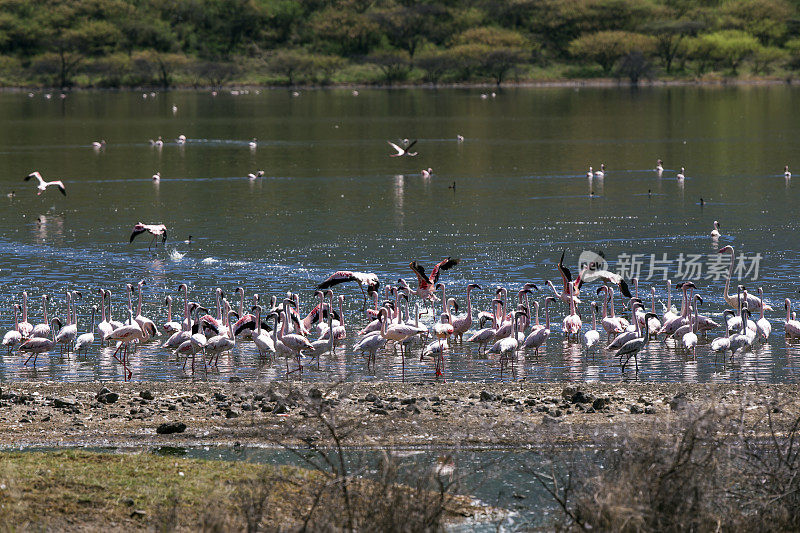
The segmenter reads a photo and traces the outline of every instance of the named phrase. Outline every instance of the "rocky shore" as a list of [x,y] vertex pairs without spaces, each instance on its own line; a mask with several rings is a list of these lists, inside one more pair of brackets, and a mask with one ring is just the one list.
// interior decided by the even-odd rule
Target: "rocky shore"
[[739,413],[743,423],[754,422],[769,414],[776,428],[787,427],[800,415],[799,386],[795,385],[668,384],[654,383],[589,384],[477,383],[407,383],[373,382],[314,384],[284,382],[267,384],[243,383],[61,383],[21,382],[5,384],[0,391],[0,446],[5,448],[81,446],[110,446],[114,447],[231,445],[272,446],[325,444],[334,430],[342,436],[343,445],[366,447],[415,447],[420,446],[505,447],[595,444],[623,432],[635,436],[670,431],[672,420],[684,413],[715,407]]

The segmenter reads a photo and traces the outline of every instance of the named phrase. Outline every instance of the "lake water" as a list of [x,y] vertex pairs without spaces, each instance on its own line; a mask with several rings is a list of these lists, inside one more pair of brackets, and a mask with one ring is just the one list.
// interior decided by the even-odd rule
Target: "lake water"
[[[507,286],[512,298],[523,283],[533,281],[542,289],[533,295],[542,301],[547,278],[560,285],[555,265],[563,249],[573,274],[582,250],[602,250],[614,270],[626,255],[642,254],[641,291],[646,295],[654,283],[659,301],[667,300],[660,270],[648,281],[650,257],[669,260],[668,276],[679,281],[678,258],[699,254],[704,278],[720,247],[729,243],[751,260],[760,254],[757,280],[743,281],[750,292],[764,286],[774,332],[769,342],[720,366],[702,339],[695,361],[668,344],[652,343],[640,359],[640,374],[622,370],[608,351],[587,356],[580,344],[566,342],[560,331],[565,307],[557,306],[551,339],[539,358],[520,354],[514,372],[501,375],[497,358],[482,356],[474,346],[454,346],[445,359],[445,377],[458,380],[613,381],[624,379],[700,382],[797,382],[800,375],[800,346],[784,341],[782,298],[797,296],[798,244],[796,211],[800,173],[796,144],[800,134],[799,89],[787,86],[764,87],[617,89],[505,89],[484,98],[480,89],[414,90],[336,90],[212,95],[208,92],[171,92],[143,98],[141,93],[81,93],[48,99],[42,94],[0,93],[0,189],[17,197],[0,197],[0,326],[13,326],[13,303],[28,290],[33,324],[41,321],[41,293],[50,294],[57,314],[65,317],[64,290],[106,287],[114,292],[115,317],[123,316],[124,284],[145,280],[143,312],[159,323],[164,322],[163,296],[172,294],[180,313],[179,283],[188,283],[192,298],[214,308],[213,289],[221,286],[233,301],[236,285],[265,296],[299,292],[304,312],[312,308],[313,286],[338,268],[377,273],[385,285],[401,276],[416,284],[408,263],[415,259],[427,268],[448,255],[462,260],[441,278],[463,306],[466,282],[479,282],[485,290],[473,292],[478,308],[487,309],[495,285]],[[132,356],[134,379],[286,380],[284,360],[260,361],[251,343],[240,345],[212,371],[186,372],[168,351],[151,342]],[[307,367],[301,379],[400,380],[401,359],[389,352],[380,353],[374,370],[352,348],[355,330],[366,323],[357,286],[348,283],[335,289],[346,296],[346,348],[322,359],[319,369]],[[34,370],[16,354],[0,356],[0,380],[121,380],[124,373],[109,351],[96,346],[86,357],[41,356]],[[720,321],[724,276],[696,281],[704,302],[700,311]],[[147,234],[128,244],[131,229],[137,221],[166,224],[170,234],[165,249],[149,252]],[[41,197],[23,177],[35,170],[66,183],[67,198],[51,187]],[[434,380],[432,362],[406,359],[406,380]],[[387,140],[417,139],[418,157],[391,158]],[[604,179],[586,179],[587,166],[607,167]],[[80,302],[81,332],[88,326],[90,304]],[[782,166],[797,163],[798,177],[785,181]],[[715,243],[709,236],[714,220],[721,222],[723,236]],[[592,299],[597,282],[584,286],[581,298]],[[168,142],[159,150],[147,141],[160,136]],[[660,179],[653,170],[658,157],[666,168]],[[260,168],[266,173],[253,182],[245,175]],[[105,138],[106,148],[93,151],[91,142]],[[420,169],[433,167],[433,178],[422,178]],[[583,304],[584,331],[592,315]],[[181,133],[189,139],[182,147],[173,141]],[[684,182],[675,179],[680,167],[686,167]],[[247,144],[254,136],[259,142],[254,151]],[[161,183],[150,180],[160,170]],[[193,245],[181,244],[192,234]]]

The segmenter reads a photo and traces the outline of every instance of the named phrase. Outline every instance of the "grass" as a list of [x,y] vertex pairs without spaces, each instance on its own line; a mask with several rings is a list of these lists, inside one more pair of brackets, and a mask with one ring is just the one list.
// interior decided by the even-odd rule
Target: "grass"
[[[281,528],[340,529],[345,525],[338,479],[323,472],[293,467],[276,467],[234,462],[212,461],[158,456],[145,453],[135,454],[94,453],[83,451],[58,451],[54,452],[10,452],[0,454],[0,530],[59,529],[132,529],[226,531],[257,531]],[[475,510],[467,498],[430,492],[429,484],[415,486],[355,478],[348,483],[354,516],[361,529],[369,530],[385,521],[420,513],[426,530],[438,530],[443,521],[471,514]],[[420,501],[429,502],[439,499],[442,505],[419,510]],[[385,509],[374,506],[375,501],[389,501],[393,504]]]

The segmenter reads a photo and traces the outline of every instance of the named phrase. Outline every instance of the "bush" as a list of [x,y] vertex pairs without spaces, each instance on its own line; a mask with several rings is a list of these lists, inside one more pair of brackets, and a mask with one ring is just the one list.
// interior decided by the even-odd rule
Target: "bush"
[[609,74],[615,63],[624,56],[633,52],[639,52],[645,55],[652,53],[655,49],[655,41],[652,37],[641,34],[622,31],[602,31],[597,33],[586,34],[572,41],[569,46],[569,50],[572,55],[581,59],[587,59],[597,62],[603,69],[604,73]]

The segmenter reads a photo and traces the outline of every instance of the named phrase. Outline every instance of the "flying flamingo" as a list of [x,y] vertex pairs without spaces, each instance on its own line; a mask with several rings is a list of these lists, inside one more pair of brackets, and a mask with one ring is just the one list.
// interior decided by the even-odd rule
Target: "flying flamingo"
[[418,155],[417,152],[410,152],[410,149],[417,143],[417,139],[408,144],[405,148],[400,147],[400,146],[390,141],[386,142],[396,150],[396,154],[390,154],[390,158],[391,157],[412,156],[411,157]]
[[153,236],[147,249],[150,250],[157,237],[161,237],[162,244],[166,243],[167,235],[167,227],[163,224],[145,224],[139,221],[133,228],[130,238],[129,243],[132,243],[135,238],[139,235],[146,232],[150,233]]
[[41,175],[38,171],[34,171],[34,172],[25,177],[23,181],[27,181],[35,177],[38,181],[38,185],[37,187],[38,191],[37,195],[41,195],[49,186],[53,186],[57,187],[62,194],[66,197],[66,190],[64,185],[62,181],[57,181],[45,182]]
[[317,287],[318,290],[324,290],[341,283],[348,282],[357,282],[364,296],[364,305],[366,305],[367,293],[377,292],[380,285],[377,275],[373,273],[366,273],[351,271],[337,271],[329,276],[326,280],[320,283]]
[[414,294],[425,300],[435,301],[435,288],[440,276],[441,271],[445,271],[459,264],[459,259],[452,259],[448,257],[435,265],[431,271],[430,275],[427,275],[425,269],[416,261],[412,261],[409,265],[416,275],[418,280],[418,287]]

